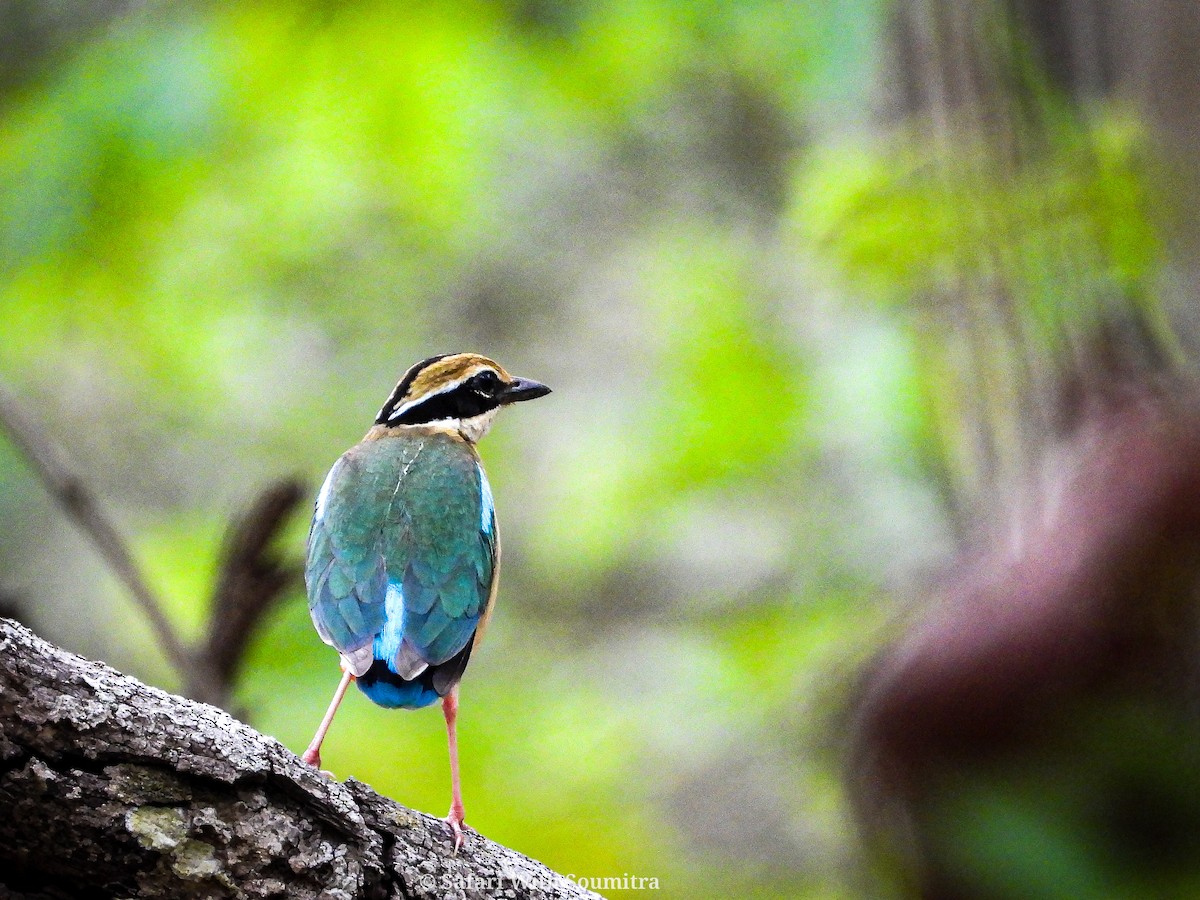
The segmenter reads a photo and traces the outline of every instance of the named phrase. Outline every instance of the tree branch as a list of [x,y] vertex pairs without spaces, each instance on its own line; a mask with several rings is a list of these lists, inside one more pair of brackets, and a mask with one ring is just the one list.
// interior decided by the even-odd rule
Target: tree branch
[[458,857],[444,821],[401,807],[354,780],[339,783],[322,776],[281,745],[217,709],[150,688],[99,663],[87,661],[48,644],[17,623],[0,618],[0,897],[52,899],[120,896],[144,898],[389,898],[581,898],[598,896],[535,862],[472,832]]
[[58,449],[23,410],[18,400],[4,385],[0,383],[0,423],[27,459],[47,490],[89,538],[117,577],[127,588],[147,617],[165,654],[182,677],[188,679],[194,663],[193,657],[163,611],[163,606],[143,575],[118,530],[103,512],[90,489],[67,465]]

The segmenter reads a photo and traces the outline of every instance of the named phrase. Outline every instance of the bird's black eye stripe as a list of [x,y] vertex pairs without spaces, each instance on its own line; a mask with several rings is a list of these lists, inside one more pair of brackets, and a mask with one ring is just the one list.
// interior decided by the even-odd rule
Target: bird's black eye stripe
[[469,378],[454,389],[430,395],[398,416],[388,420],[388,424],[417,424],[446,419],[463,419],[470,418],[497,407],[500,403],[498,397],[505,383],[492,371],[484,370]]

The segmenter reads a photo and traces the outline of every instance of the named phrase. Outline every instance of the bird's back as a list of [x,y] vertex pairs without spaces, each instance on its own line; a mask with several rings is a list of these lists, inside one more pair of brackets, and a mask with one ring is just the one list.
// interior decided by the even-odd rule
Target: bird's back
[[313,620],[322,638],[342,653],[364,692],[385,706],[424,706],[446,693],[462,676],[476,632],[494,595],[498,547],[490,490],[473,447],[457,436],[437,429],[374,429],[369,438],[345,453],[333,467],[319,496],[310,533],[306,577]]

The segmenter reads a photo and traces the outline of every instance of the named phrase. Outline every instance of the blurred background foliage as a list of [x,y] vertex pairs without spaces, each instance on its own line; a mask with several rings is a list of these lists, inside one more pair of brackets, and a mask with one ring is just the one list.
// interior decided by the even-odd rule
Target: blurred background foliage
[[[1054,353],[1057,320],[1083,314],[1110,284],[1124,296],[1153,297],[1171,276],[1162,224],[1150,216],[1146,125],[1135,104],[1098,104],[1085,124],[1031,63],[1047,148],[1016,175],[971,136],[929,129],[897,100],[891,9],[880,0],[836,2],[393,2],[97,3],[76,15],[57,3],[22,0],[0,14],[0,377],[19,394],[114,514],[185,636],[200,637],[221,537],[232,515],[272,478],[297,473],[314,489],[338,453],[357,440],[403,369],[428,354],[472,348],[555,388],[547,401],[507,414],[481,448],[495,489],[506,549],[499,612],[463,686],[463,773],[471,825],[567,874],[656,876],[667,897],[870,896],[841,780],[841,718],[849,687],[901,608],[896,590],[948,557],[955,546],[961,487],[986,466],[965,422],[992,420],[964,379],[948,286],[1022,270],[1028,325]],[[0,442],[0,585],[8,607],[50,639],[170,689],[181,685],[136,610],[85,542],[49,503],[15,450]],[[257,633],[242,669],[235,704],[253,724],[298,751],[307,743],[339,674],[296,590]],[[440,813],[449,800],[443,726],[437,713],[386,713],[353,692],[326,744],[325,764],[411,806]],[[300,515],[281,547],[298,560],[308,520]],[[979,251],[1000,234],[1003,259]]]

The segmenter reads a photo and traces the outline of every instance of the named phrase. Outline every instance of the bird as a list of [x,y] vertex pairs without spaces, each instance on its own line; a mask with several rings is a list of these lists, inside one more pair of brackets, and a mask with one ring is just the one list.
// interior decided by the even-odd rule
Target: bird
[[447,818],[456,853],[464,841],[465,818],[459,773],[457,740],[458,686],[472,654],[484,635],[497,595],[500,549],[492,491],[476,448],[502,407],[545,396],[551,389],[538,381],[513,376],[493,360],[474,352],[434,355],[411,366],[397,383],[362,440],[336,460],[317,495],[308,539],[305,578],[311,616],[319,637],[339,652],[343,676],[303,760],[320,769],[320,747],[352,680],[371,701],[386,708],[420,709],[441,701],[449,747],[452,801]]

